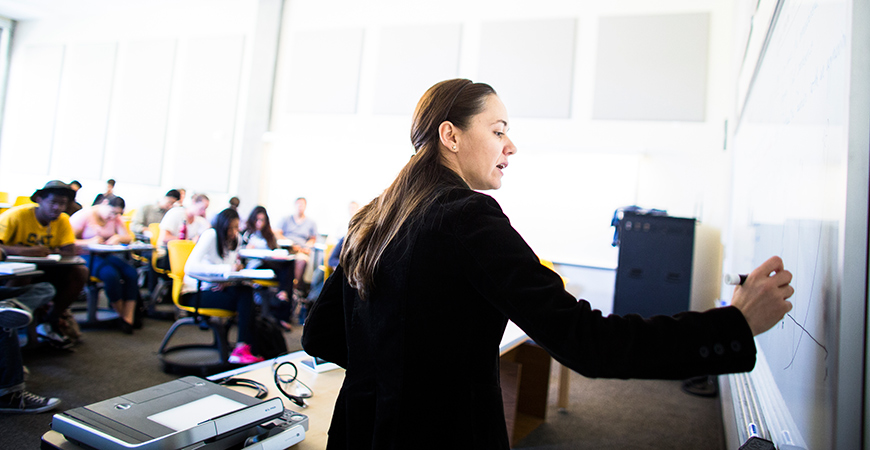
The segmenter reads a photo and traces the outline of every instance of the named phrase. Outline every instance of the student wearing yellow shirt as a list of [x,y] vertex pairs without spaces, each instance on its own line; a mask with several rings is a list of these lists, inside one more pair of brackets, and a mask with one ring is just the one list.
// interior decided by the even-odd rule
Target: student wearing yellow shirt
[[[37,204],[23,205],[9,209],[0,215],[0,245],[9,255],[32,256],[46,256],[53,253],[69,256],[75,255],[75,236],[65,210],[74,197],[74,192],[66,183],[55,180],[47,183],[43,188],[36,191],[30,198]],[[38,329],[39,333],[52,341],[66,345],[68,340],[58,332],[58,323],[60,316],[78,297],[88,279],[88,269],[83,265],[41,266],[45,274],[34,281],[46,281],[53,285],[57,292],[47,319],[49,327]]]

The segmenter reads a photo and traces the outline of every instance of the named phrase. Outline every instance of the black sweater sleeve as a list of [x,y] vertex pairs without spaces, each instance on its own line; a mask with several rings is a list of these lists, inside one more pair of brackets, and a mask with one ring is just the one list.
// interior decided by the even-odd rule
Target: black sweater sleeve
[[586,376],[593,377],[679,379],[697,375],[748,371],[754,367],[756,350],[751,332],[741,312],[733,307],[715,309],[705,312],[685,312],[672,317],[662,316],[645,319],[635,315],[605,317],[583,300],[578,301],[564,289],[563,281],[557,274],[540,264],[538,257],[513,228],[495,200],[483,194],[473,194],[451,219],[455,226],[453,232],[457,260],[467,265],[465,271],[476,288],[490,303],[521,328],[536,342],[563,364]]
[[311,307],[303,328],[302,345],[304,350],[310,355],[324,359],[345,368],[347,367],[348,356],[343,299],[343,290],[346,283],[342,268],[339,266],[331,276],[326,280],[320,295]]

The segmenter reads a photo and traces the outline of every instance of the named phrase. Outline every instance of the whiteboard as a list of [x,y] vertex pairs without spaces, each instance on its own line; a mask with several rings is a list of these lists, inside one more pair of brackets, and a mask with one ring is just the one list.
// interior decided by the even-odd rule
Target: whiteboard
[[[777,399],[762,405],[766,437],[781,446],[786,444],[813,449],[860,447],[863,387],[867,256],[867,138],[870,121],[856,127],[849,114],[856,102],[867,106],[867,80],[850,80],[852,53],[851,2],[843,1],[783,1],[745,103],[733,142],[734,160],[732,210],[725,271],[745,273],[773,255],[779,255],[794,276],[793,311],[772,329],[756,338],[762,360],[751,375],[757,380],[772,379],[772,383],[756,387],[759,397]],[[862,136],[864,144],[855,146],[855,137]],[[864,201],[850,201],[861,196]]]

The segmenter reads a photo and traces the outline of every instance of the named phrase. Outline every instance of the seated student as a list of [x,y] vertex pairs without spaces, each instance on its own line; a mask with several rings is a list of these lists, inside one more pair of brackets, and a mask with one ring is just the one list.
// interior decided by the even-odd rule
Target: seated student
[[178,206],[171,209],[166,213],[160,223],[160,231],[161,235],[158,240],[159,245],[164,246],[170,240],[179,239],[179,234],[184,228],[185,232],[184,239],[196,241],[202,232],[209,228],[209,223],[204,217],[206,211],[209,205],[209,198],[204,194],[194,194],[191,199],[192,203],[188,206]]
[[73,188],[74,194],[73,199],[69,203],[67,208],[65,212],[70,216],[71,216],[76,212],[82,209],[82,205],[76,201],[75,196],[82,186],[80,182],[76,180],[74,180],[68,184],[72,190]]
[[81,250],[92,271],[91,275],[100,279],[103,283],[106,295],[110,303],[120,316],[119,327],[126,334],[133,334],[136,303],[139,295],[138,288],[138,274],[135,268],[123,259],[111,253],[87,255],[86,250],[89,244],[105,244],[109,245],[126,244],[132,242],[132,236],[121,219],[125,205],[123,198],[115,196],[104,200],[98,205],[79,211],[69,219],[76,237],[76,244]]
[[[43,188],[36,191],[31,197],[35,204],[21,205],[10,209],[0,214],[0,246],[10,255],[43,257],[53,253],[58,253],[65,256],[76,255],[75,236],[65,211],[74,191],[61,181],[54,180],[48,182]],[[71,344],[71,340],[60,332],[59,328],[61,316],[78,297],[89,278],[87,267],[83,265],[57,265],[39,267],[45,273],[32,281],[45,281],[51,283],[57,291],[47,318],[47,323],[41,324],[37,327],[38,334],[56,344],[65,347]]]
[[[230,208],[224,210],[215,217],[213,227],[204,231],[192,251],[185,265],[185,273],[214,272],[217,267],[223,271],[242,269],[238,258],[239,236],[239,214]],[[248,364],[264,360],[251,354],[250,343],[253,315],[253,291],[250,286],[227,283],[212,284],[203,282],[202,289],[199,293],[199,306],[238,311],[238,341],[229,359],[229,363]],[[194,297],[197,293],[197,281],[185,274],[181,303],[187,305],[194,305]]]
[[[285,330],[291,330],[291,317],[295,307],[292,296],[294,273],[292,264],[251,259],[245,267],[254,269],[260,267],[271,269],[275,272],[279,282],[278,291],[275,296],[278,302],[273,305],[271,312]],[[278,249],[277,240],[271,227],[270,220],[265,207],[257,205],[250,214],[246,222],[245,229],[241,239],[243,248],[260,249]]]
[[108,179],[107,182],[106,192],[98,194],[93,201],[92,206],[101,203],[105,199],[110,199],[115,196],[113,192],[116,183],[114,179]]
[[317,227],[315,222],[304,214],[307,206],[307,200],[303,197],[296,199],[296,213],[284,219],[281,224],[279,229],[274,230],[279,239],[288,239],[293,242],[292,251],[296,252],[296,258],[294,278],[294,283],[298,286],[301,281],[307,265],[309,258],[317,237]]
[[135,211],[131,220],[130,228],[133,233],[141,233],[148,228],[151,223],[160,223],[165,215],[180,199],[180,193],[174,189],[170,189],[165,196],[155,203],[145,205]]
[[55,288],[50,284],[45,282],[14,288],[0,287],[0,413],[41,413],[55,408],[62,402],[57,398],[47,398],[25,391],[23,362],[19,342],[17,329],[27,326],[32,321],[32,311],[50,302],[55,293]]

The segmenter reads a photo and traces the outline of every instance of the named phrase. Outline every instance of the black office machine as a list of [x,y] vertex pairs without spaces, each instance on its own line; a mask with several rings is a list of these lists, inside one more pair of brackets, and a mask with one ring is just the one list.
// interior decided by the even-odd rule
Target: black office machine
[[638,314],[644,317],[656,315],[670,315],[689,310],[704,310],[714,307],[719,296],[721,284],[722,248],[719,230],[704,225],[694,219],[671,217],[658,210],[654,214],[641,211],[618,211],[613,223],[618,237],[619,252],[614,295],[614,315]]
[[249,443],[251,449],[286,448],[302,440],[307,429],[308,420],[306,416],[286,410],[278,397],[263,401],[197,377],[190,376],[107,400],[55,414],[52,421],[52,431],[43,436],[43,448],[92,448],[114,450],[171,450],[193,448],[220,450],[232,447],[241,448],[249,438],[254,438]]

